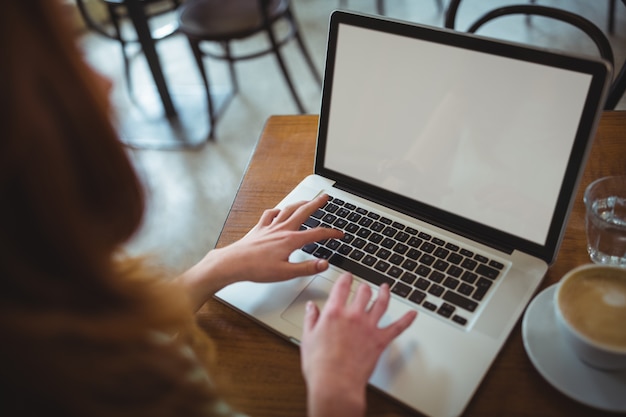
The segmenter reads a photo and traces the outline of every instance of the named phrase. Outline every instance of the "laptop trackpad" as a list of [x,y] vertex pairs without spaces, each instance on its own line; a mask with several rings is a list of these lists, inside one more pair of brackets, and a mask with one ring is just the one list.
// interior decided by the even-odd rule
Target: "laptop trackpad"
[[281,317],[302,329],[305,312],[305,307],[308,300],[315,302],[320,310],[321,311],[327,300],[334,283],[331,281],[319,275],[317,275],[299,294],[295,299],[282,314]]
[[[315,302],[321,312],[326,303],[334,283],[332,280],[328,279],[321,275],[316,275],[312,281],[305,287],[281,315],[282,318],[302,329],[305,312],[306,304],[309,300]],[[383,327],[389,325],[404,313],[407,309],[393,309],[390,307],[381,318],[378,326]],[[359,285],[364,285],[355,280],[352,285],[351,291],[348,302],[352,299]],[[377,296],[377,289],[372,288],[372,295],[368,309]]]

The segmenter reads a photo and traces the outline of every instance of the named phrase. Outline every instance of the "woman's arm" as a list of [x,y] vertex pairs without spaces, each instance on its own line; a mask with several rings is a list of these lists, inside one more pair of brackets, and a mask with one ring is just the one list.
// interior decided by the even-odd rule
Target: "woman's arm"
[[286,280],[299,276],[309,275],[326,270],[329,263],[325,260],[318,259],[297,263],[289,263],[289,255],[295,250],[308,243],[331,238],[342,238],[343,232],[333,229],[320,227],[299,232],[300,225],[313,213],[327,202],[329,196],[323,195],[308,202],[299,202],[281,209],[270,209],[265,211],[257,224],[246,236],[229,246],[209,251],[202,260],[177,278],[178,282],[186,288],[194,308],[199,309],[209,297],[220,289],[232,283],[245,280],[260,282],[270,282]]

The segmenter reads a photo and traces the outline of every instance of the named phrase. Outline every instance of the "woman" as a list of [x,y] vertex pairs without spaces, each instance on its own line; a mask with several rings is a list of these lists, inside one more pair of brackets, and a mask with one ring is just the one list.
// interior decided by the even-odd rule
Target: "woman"
[[[222,400],[210,371],[211,341],[195,327],[193,313],[219,288],[239,280],[270,281],[311,274],[328,268],[327,261],[315,260],[294,264],[288,262],[289,253],[306,243],[341,236],[339,231],[321,228],[298,232],[299,225],[326,200],[325,196],[278,210],[267,210],[253,230],[234,245],[210,251],[200,262],[175,280],[167,280],[142,260],[125,258],[120,249],[139,227],[144,207],[142,188],[110,122],[106,85],[82,60],[57,0],[7,1],[0,16],[0,130],[0,334],[0,416],[62,415],[69,416],[237,416]],[[356,416],[364,414],[366,383],[382,350],[416,318],[412,312],[382,330],[376,324],[388,306],[389,289],[385,286],[369,310],[370,288],[362,285],[351,303],[347,301],[352,277],[345,275],[338,281],[324,311],[308,305],[301,347],[303,375],[307,384],[309,416]]]

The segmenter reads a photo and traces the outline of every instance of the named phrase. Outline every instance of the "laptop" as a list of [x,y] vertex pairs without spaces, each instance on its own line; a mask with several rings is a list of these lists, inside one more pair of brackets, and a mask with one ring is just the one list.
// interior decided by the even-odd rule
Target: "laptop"
[[382,282],[390,282],[393,300],[380,325],[388,324],[412,308],[420,312],[415,322],[382,353],[369,385],[412,409],[432,417],[461,415],[557,255],[573,200],[600,117],[611,71],[606,62],[401,21],[336,10],[330,17],[327,53],[314,171],[279,203],[278,207],[327,193],[332,199],[301,227],[336,227],[346,231],[343,239],[309,244],[290,255],[293,263],[322,256],[332,265],[324,273],[271,284],[240,282],[218,291],[215,297],[296,344],[301,338],[305,302],[312,299],[322,308],[334,281],[347,269],[355,275],[355,286],[364,282],[376,290]]

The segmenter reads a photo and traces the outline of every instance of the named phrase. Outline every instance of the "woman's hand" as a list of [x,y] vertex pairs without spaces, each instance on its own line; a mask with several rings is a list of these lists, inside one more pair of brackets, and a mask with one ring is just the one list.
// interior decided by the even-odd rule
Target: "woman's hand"
[[348,301],[352,280],[351,274],[344,274],[337,281],[321,314],[313,301],[307,304],[302,341],[300,347],[303,374],[307,384],[309,417],[323,416],[328,417],[340,416],[345,417],[362,416],[365,411],[366,386],[380,356],[386,347],[411,324],[417,315],[417,311],[410,311],[387,327],[379,328],[378,323],[388,307],[390,296],[389,287],[385,284],[381,286],[376,299],[368,309],[372,293],[371,287],[362,283],[357,290],[352,301]]
[[228,246],[210,251],[201,261],[178,278],[181,283],[186,286],[194,304],[198,309],[214,292],[231,283],[246,280],[258,282],[270,282],[286,280],[299,276],[311,275],[325,270],[329,267],[327,260],[317,259],[296,263],[289,262],[289,255],[295,250],[309,243],[332,238],[341,238],[344,234],[339,230],[321,227],[300,231],[299,226],[328,201],[328,195],[322,195],[311,201],[292,204],[282,209],[270,209],[265,211],[256,226],[240,240]]

